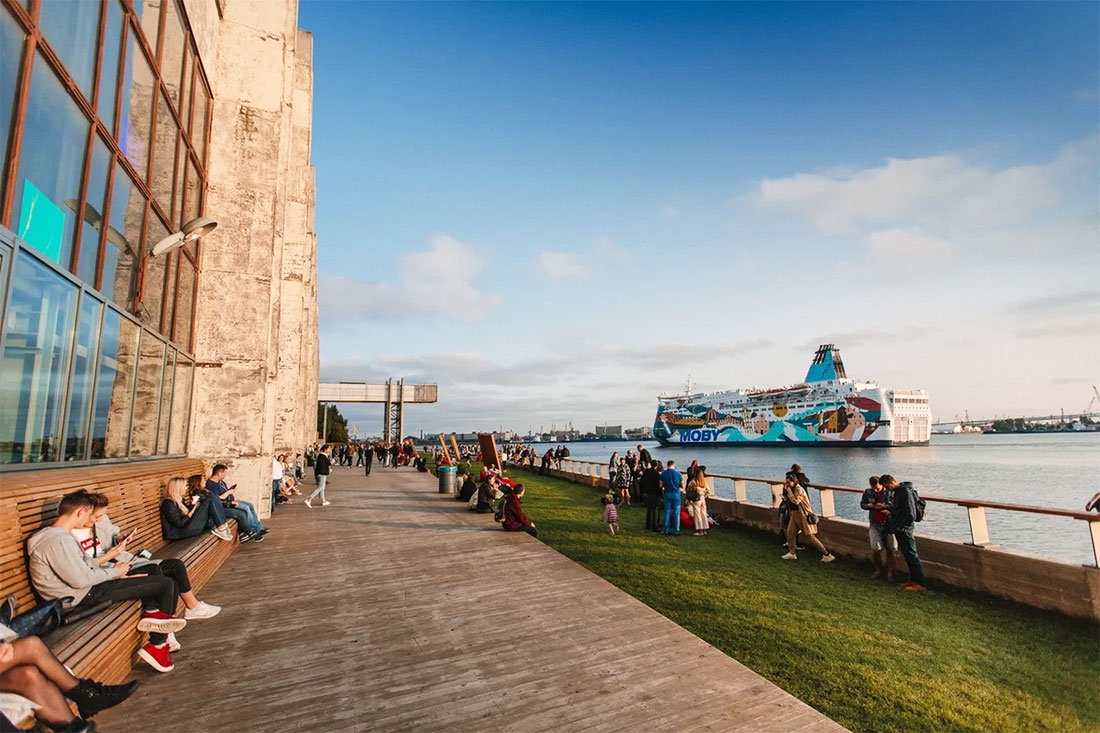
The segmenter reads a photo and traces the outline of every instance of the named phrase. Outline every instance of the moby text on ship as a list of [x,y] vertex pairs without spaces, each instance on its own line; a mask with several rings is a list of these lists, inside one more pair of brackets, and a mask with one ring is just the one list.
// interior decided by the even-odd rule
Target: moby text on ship
[[858,446],[876,447],[927,444],[930,438],[932,419],[928,394],[922,390],[905,391],[887,390],[876,384],[848,379],[838,350],[832,343],[819,346],[803,383],[787,387],[761,390],[734,390],[659,398],[653,433],[662,444],[766,445]]

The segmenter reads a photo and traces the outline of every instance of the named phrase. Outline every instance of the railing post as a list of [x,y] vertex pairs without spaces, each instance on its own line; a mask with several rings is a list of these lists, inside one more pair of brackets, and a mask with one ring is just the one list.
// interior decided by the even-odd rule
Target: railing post
[[834,491],[830,489],[819,489],[821,505],[821,516],[827,518],[836,516]]
[[1088,522],[1094,556],[1094,563],[1096,567],[1100,568],[1100,520],[1090,520]]
[[772,483],[770,486],[772,494],[772,507],[777,508],[780,506],[783,496],[782,492],[783,488],[783,484],[779,483]]
[[967,508],[972,540],[971,544],[981,546],[989,544],[990,542],[984,507],[980,506],[968,506]]
[[747,502],[747,493],[746,482],[742,479],[734,479],[734,485],[735,501],[742,502]]

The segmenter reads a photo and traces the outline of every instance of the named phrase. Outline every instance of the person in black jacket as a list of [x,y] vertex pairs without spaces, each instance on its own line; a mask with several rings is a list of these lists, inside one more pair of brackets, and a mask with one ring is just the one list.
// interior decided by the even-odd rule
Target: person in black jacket
[[467,471],[462,471],[459,475],[460,487],[456,499],[461,501],[468,502],[474,494],[478,491],[477,485],[469,475]]
[[322,506],[326,506],[331,503],[325,499],[325,492],[327,481],[331,468],[331,460],[329,454],[330,447],[326,444],[318,455],[315,465],[314,470],[317,487],[308,498],[304,502],[308,508],[312,508],[312,500],[319,495],[322,501]]
[[159,508],[163,539],[170,541],[198,536],[207,530],[223,541],[232,541],[233,535],[228,525],[220,499],[208,494],[188,496],[187,480],[180,476],[167,481],[166,496],[162,501]]
[[660,474],[663,470],[663,466],[660,461],[646,465],[639,480],[639,484],[646,508],[646,516],[645,529],[657,532],[663,531],[661,512],[663,497],[660,485]]
[[889,510],[888,527],[896,539],[898,548],[905,559],[911,580],[903,585],[904,590],[919,592],[925,590],[925,577],[922,564],[918,556],[914,534],[914,526],[916,514],[916,501],[911,482],[899,482],[892,476],[887,474],[880,477],[880,484],[887,491],[892,491],[893,495]]
[[362,453],[361,453],[365,467],[365,475],[370,476],[375,454],[373,447],[369,444],[364,444],[362,448]]

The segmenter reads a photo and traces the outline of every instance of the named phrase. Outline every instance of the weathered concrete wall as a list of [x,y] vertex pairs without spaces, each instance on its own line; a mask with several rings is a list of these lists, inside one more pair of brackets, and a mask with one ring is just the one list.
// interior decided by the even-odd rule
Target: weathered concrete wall
[[[1078,617],[1100,619],[1100,569],[1058,561],[1050,558],[993,546],[980,547],[961,542],[918,535],[918,551],[927,576],[935,581]],[[867,524],[835,517],[819,519],[819,537],[829,550],[840,557],[870,561],[870,551]],[[778,512],[771,506],[713,497],[706,500],[710,513],[725,521],[748,526],[780,535]],[[604,490],[608,488],[608,479],[551,469],[550,476]],[[904,574],[905,564],[899,553],[896,559],[899,568]]]
[[316,388],[319,370],[316,313],[316,247],[313,223],[314,184],[310,156],[312,77],[312,38],[297,28],[297,0],[234,0],[219,5],[213,0],[188,0],[186,6],[214,96],[205,215],[218,221],[220,227],[202,240],[195,346],[196,372],[189,454],[208,462],[225,462],[241,496],[255,502],[264,516],[269,512],[271,460],[276,453],[301,451],[312,438],[316,417]]

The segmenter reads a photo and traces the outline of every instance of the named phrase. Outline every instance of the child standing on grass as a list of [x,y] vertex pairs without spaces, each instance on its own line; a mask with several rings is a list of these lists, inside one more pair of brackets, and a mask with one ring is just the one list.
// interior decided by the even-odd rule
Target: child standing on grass
[[608,525],[609,531],[612,536],[616,535],[619,529],[617,509],[615,505],[615,497],[610,492],[601,499],[604,506],[604,510],[602,518]]

